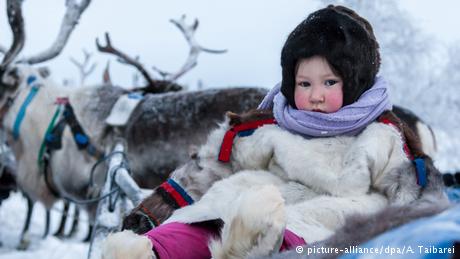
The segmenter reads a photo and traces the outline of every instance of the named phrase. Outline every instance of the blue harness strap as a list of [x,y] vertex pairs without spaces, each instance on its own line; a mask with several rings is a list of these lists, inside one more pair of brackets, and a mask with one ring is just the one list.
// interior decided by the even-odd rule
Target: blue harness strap
[[[36,84],[32,86],[28,95],[22,104],[18,113],[15,120],[13,127],[13,136],[16,141],[19,137],[20,133],[19,134],[21,124],[25,116],[28,105],[29,105],[37,93],[39,89],[40,89],[38,84]],[[27,85],[31,85],[36,81],[37,77],[32,75],[27,78]]]
[[193,204],[194,202],[193,198],[189,196],[187,192],[176,182],[172,179],[170,177],[167,181],[184,199],[189,204]]
[[417,184],[418,184],[422,187],[426,187],[427,183],[427,179],[425,162],[423,158],[415,158],[413,161],[414,165],[415,164],[417,175]]

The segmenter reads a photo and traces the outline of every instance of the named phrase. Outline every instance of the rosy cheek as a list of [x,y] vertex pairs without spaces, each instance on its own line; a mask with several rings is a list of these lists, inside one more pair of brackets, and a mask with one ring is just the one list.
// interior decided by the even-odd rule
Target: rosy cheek
[[334,112],[338,110],[342,107],[343,103],[343,96],[341,92],[337,91],[338,92],[333,92],[328,95],[327,100],[330,111],[330,112]]
[[302,110],[304,110],[309,107],[307,106],[309,105],[307,96],[309,95],[303,91],[296,91],[295,94],[294,99],[297,109]]

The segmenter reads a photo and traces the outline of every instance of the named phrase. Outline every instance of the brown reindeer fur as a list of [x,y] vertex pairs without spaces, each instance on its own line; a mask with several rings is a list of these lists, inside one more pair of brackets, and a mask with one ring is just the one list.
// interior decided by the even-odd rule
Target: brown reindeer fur
[[419,138],[415,132],[410,128],[406,122],[402,121],[394,112],[390,111],[387,111],[380,115],[379,119],[387,119],[394,123],[398,128],[405,140],[410,150],[415,157],[424,157],[427,155],[423,152],[421,143]]
[[[158,94],[147,94],[144,99],[134,111],[126,126],[118,128],[105,127],[106,138],[102,137],[97,139],[109,140],[114,137],[121,137],[127,140],[128,145],[127,150],[128,159],[133,173],[133,177],[142,188],[154,188],[166,179],[174,169],[187,162],[190,156],[189,151],[192,146],[202,146],[209,132],[217,126],[225,112],[232,110],[239,113],[256,107],[260,102],[266,93],[266,89],[258,88],[228,88],[224,89],[208,89],[199,91],[181,92]],[[86,109],[89,118],[103,122],[108,115],[113,104],[121,93],[116,90],[105,87],[98,90],[96,101],[89,103]]]
[[[163,199],[158,193],[156,188],[153,193],[142,201],[142,203],[132,210],[129,216],[125,217],[123,221],[122,228],[123,230],[128,229],[132,230],[138,234],[143,234],[152,229],[152,221],[164,222],[175,210],[172,206],[166,203]],[[142,206],[147,209],[148,209],[148,213],[143,210]],[[152,219],[153,216],[156,219]]]
[[252,121],[268,119],[270,119],[274,118],[273,113],[271,110],[257,110],[253,109],[253,110],[239,114],[232,112],[227,112],[226,115],[229,119],[230,120],[229,124],[233,126]]

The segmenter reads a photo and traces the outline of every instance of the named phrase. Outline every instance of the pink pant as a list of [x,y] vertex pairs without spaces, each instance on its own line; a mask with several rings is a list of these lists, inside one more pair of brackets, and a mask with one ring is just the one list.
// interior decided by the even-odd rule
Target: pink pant
[[[165,224],[151,230],[145,234],[152,242],[154,251],[159,259],[174,259],[178,258],[199,259],[212,258],[208,247],[208,243],[211,237],[215,237],[219,235],[219,227],[208,222],[200,223],[188,224],[173,222],[174,223]],[[286,229],[284,235],[283,242],[280,251],[288,250],[300,245],[305,245],[306,243],[303,238]]]

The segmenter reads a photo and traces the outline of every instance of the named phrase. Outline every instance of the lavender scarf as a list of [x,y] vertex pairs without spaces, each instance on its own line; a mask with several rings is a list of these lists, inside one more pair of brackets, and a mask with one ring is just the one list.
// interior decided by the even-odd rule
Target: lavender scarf
[[356,135],[372,122],[383,112],[392,108],[387,91],[387,82],[381,77],[376,77],[376,82],[370,89],[363,93],[357,101],[349,105],[343,107],[335,113],[324,113],[299,110],[295,109],[288,104],[286,99],[280,91],[280,84],[277,84],[265,97],[257,109],[273,109],[274,116],[279,125],[284,128],[293,133],[302,135],[307,138],[316,137],[325,137],[343,135]]

